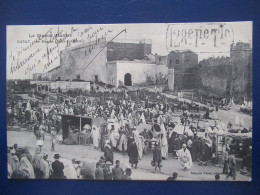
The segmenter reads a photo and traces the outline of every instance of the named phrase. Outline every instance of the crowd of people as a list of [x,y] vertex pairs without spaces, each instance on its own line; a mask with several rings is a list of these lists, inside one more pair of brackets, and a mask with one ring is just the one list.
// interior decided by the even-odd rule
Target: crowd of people
[[[34,155],[30,154],[28,147],[19,146],[15,143],[14,146],[8,148],[8,178],[13,179],[74,179],[97,180],[132,180],[131,176],[132,172],[131,168],[127,168],[123,169],[120,164],[119,160],[115,160],[115,166],[111,169],[109,164],[106,164],[103,155],[100,159],[96,164],[94,169],[89,165],[91,164],[74,158],[69,162],[64,165],[64,163],[60,161],[61,156],[58,154],[54,154],[53,159],[55,160],[48,160],[48,154],[41,154],[39,150],[37,149]],[[168,177],[167,181],[175,181],[177,178],[177,174],[178,173],[174,172],[172,177]],[[66,171],[63,170],[66,168]]]
[[[71,179],[104,180],[131,180],[131,176],[132,172],[130,168],[126,168],[125,170],[120,167],[120,161],[116,159],[116,165],[111,170],[109,165],[106,164],[102,156],[96,164],[95,170],[87,162],[81,161],[75,158],[71,162],[67,162],[64,166],[64,163],[60,161],[60,154],[54,154],[53,159],[55,160],[48,160],[48,154],[41,154],[41,153],[38,147],[34,155],[30,154],[28,147],[19,146],[16,144],[13,146],[8,148],[8,178],[15,179]],[[66,171],[63,170],[66,168]]]
[[[226,125],[223,122],[215,120],[213,127],[208,124],[203,129],[199,127],[199,119],[210,119],[209,114],[211,112],[209,108],[183,102],[177,99],[168,99],[162,96],[158,93],[146,92],[136,90],[133,95],[126,91],[119,93],[110,93],[106,96],[99,98],[87,98],[83,99],[79,102],[59,99],[55,103],[51,104],[49,109],[44,109],[35,101],[19,102],[11,102],[7,110],[7,124],[10,126],[17,124],[21,126],[30,127],[36,138],[36,153],[34,158],[28,153],[28,149],[22,148],[22,155],[19,148],[13,147],[10,151],[10,171],[9,178],[25,177],[25,172],[29,172],[29,178],[59,178],[61,179],[66,177],[63,173],[64,166],[59,161],[59,154],[54,155],[55,162],[50,165],[46,155],[41,155],[46,133],[50,135],[52,142],[50,149],[55,152],[55,143],[58,141],[65,143],[63,138],[59,138],[62,134],[61,114],[70,115],[78,115],[104,119],[104,123],[99,126],[83,124],[83,131],[78,133],[89,135],[89,142],[91,142],[96,150],[100,149],[104,152],[104,156],[97,162],[95,174],[93,178],[83,171],[81,162],[74,159],[72,163],[74,167],[80,167],[81,173],[77,174],[77,178],[82,177],[88,179],[104,179],[111,178],[117,180],[121,178],[127,179],[131,179],[131,168],[124,170],[120,167],[120,161],[116,160],[114,168],[110,171],[109,167],[114,165],[114,161],[113,152],[120,152],[124,155],[128,155],[130,164],[132,168],[138,168],[138,164],[149,150],[153,150],[153,156],[151,160],[151,165],[155,167],[153,172],[159,172],[162,166],[162,161],[168,159],[170,154],[178,160],[184,171],[191,169],[194,162],[198,162],[201,165],[207,165],[209,161],[216,163],[219,159],[216,155],[219,140],[218,135],[224,135],[231,128],[230,124]],[[222,140],[225,146],[223,151],[224,173],[236,179],[236,169],[234,153],[232,149],[232,138],[228,139],[222,136]],[[243,146],[243,166],[250,170],[250,142]],[[68,123],[69,131],[76,131],[80,128],[74,128]],[[213,109],[213,112],[217,112],[217,109]],[[179,128],[184,130],[180,133]]]

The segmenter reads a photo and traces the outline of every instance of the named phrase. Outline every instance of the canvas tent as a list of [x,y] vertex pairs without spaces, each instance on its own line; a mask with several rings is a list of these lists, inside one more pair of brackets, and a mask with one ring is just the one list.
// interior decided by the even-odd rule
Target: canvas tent
[[62,129],[63,139],[64,141],[69,135],[69,128],[68,130],[69,125],[72,126],[73,126],[81,132],[84,126],[87,124],[91,126],[96,125],[94,126],[98,127],[105,121],[101,118],[96,118],[84,116],[78,115],[74,115],[63,114],[59,115],[61,116]]

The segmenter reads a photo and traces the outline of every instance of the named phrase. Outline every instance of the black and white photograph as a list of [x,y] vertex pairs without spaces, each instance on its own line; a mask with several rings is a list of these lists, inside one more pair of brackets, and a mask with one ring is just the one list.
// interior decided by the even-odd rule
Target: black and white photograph
[[252,56],[253,22],[162,23],[108,24],[28,25],[6,25],[6,85],[7,175],[8,179],[109,180],[184,181],[241,181],[250,182],[252,177],[252,120],[253,116],[252,67]]

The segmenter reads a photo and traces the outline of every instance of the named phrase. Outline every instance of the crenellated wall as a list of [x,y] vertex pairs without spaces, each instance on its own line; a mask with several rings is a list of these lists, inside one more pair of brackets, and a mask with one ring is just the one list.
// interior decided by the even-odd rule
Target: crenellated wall
[[244,97],[252,98],[252,50],[250,44],[239,42],[231,45],[230,52],[230,57],[225,57],[211,58],[204,60],[199,63],[198,74],[198,84],[199,89],[201,89],[222,95],[226,95],[236,97]]
[[140,43],[126,43],[112,42],[108,44],[107,49],[108,47],[107,54],[107,58],[108,62],[112,61],[121,60],[129,60],[131,61],[135,59],[140,60],[144,60],[146,55],[149,54],[151,54],[151,44],[139,42]]

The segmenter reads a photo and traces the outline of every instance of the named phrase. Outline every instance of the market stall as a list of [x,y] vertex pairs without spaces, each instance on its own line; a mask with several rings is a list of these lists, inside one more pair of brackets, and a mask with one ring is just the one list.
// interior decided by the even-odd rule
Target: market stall
[[77,115],[61,114],[62,131],[63,137],[63,141],[69,138],[69,139],[71,138],[72,140],[73,141],[68,143],[76,144],[80,144],[80,138],[82,133],[83,127],[87,124],[91,126],[91,128],[94,124],[97,128],[98,127],[103,123],[103,119],[101,118],[88,117],[86,116]]

